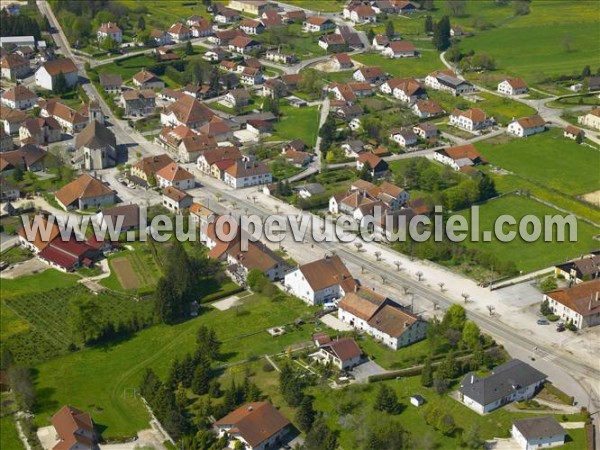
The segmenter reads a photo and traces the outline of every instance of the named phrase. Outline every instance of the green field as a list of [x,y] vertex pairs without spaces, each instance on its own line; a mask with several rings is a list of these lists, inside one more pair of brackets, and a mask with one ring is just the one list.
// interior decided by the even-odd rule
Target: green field
[[485,52],[494,58],[499,72],[523,77],[531,83],[539,82],[549,76],[576,73],[580,73],[583,67],[588,64],[595,68],[598,64],[598,55],[600,51],[600,41],[597,37],[598,29],[599,8],[597,3],[584,1],[577,2],[567,1],[537,1],[530,4],[531,13],[508,21],[500,27],[476,34],[476,36],[464,39],[459,47],[466,51]]
[[255,296],[245,298],[241,305],[223,312],[209,308],[197,318],[175,326],[159,325],[141,331],[132,337],[109,346],[85,350],[60,357],[38,366],[37,386],[38,400],[36,419],[40,426],[48,424],[51,416],[61,405],[67,403],[90,411],[95,422],[106,428],[102,436],[109,438],[132,436],[139,430],[148,427],[148,416],[134,392],[146,367],[153,367],[161,377],[165,377],[173,359],[193,350],[197,329],[202,325],[215,327],[219,339],[223,341],[222,351],[226,362],[238,361],[260,355],[277,353],[293,343],[308,339],[314,330],[312,325],[308,324],[297,330],[292,330],[277,339],[272,337],[263,330],[273,326],[280,326],[311,314],[311,309],[299,300],[288,299],[275,303],[268,299]]
[[[589,252],[597,248],[597,244],[593,237],[600,233],[600,229],[582,221],[577,221],[577,242],[544,242],[543,229],[545,215],[556,215],[565,216],[565,214],[525,197],[510,195],[502,198],[492,200],[480,206],[480,240],[484,230],[489,230],[493,233],[495,220],[502,215],[509,214],[517,220],[517,226],[504,226],[504,231],[518,231],[518,224],[521,218],[527,215],[533,215],[539,218],[542,224],[542,235],[536,242],[525,242],[521,238],[517,238],[510,242],[499,242],[494,235],[491,242],[474,242],[469,239],[464,240],[464,246],[481,249],[497,256],[500,260],[513,261],[519,270],[526,272],[542,269]],[[471,210],[457,212],[469,219]],[[568,228],[565,233],[568,240]]]
[[579,195],[595,191],[600,189],[600,179],[598,175],[598,169],[600,165],[600,152],[587,146],[579,145],[572,140],[563,137],[561,129],[552,129],[541,134],[522,139],[516,138],[506,143],[495,145],[485,142],[480,142],[476,144],[477,149],[482,152],[491,164],[513,172],[517,175],[534,181],[552,189],[572,195]]
[[18,435],[16,427],[13,416],[9,414],[4,416],[0,418],[0,447],[3,449],[19,450],[24,448],[23,444]]
[[[152,57],[145,55],[138,55],[133,57],[98,66],[94,70],[99,74],[118,74],[122,76],[124,82],[130,81],[135,74],[145,68],[151,67],[157,63]],[[162,75],[160,78],[165,79]]]
[[287,141],[295,139],[302,139],[308,147],[314,147],[318,133],[320,114],[318,107],[297,108],[289,106],[282,106],[280,109],[281,115],[280,119],[275,125],[274,135],[269,140],[283,140]]
[[110,276],[101,280],[100,284],[110,289],[120,291],[126,291],[113,267],[113,261],[126,259],[131,266],[139,283],[139,289],[145,291],[154,288],[161,273],[152,255],[146,246],[140,243],[132,243],[134,250],[130,251],[119,252],[110,256],[108,260],[111,271]]
[[327,55],[327,51],[318,45],[318,41],[322,33],[303,33],[301,24],[292,24],[284,29],[280,28],[276,30],[268,30],[256,36],[256,40],[262,42],[265,48],[274,47],[279,47],[281,52],[294,54],[300,60],[304,60]]
[[[352,59],[368,66],[378,66],[386,72],[397,78],[410,77],[423,78],[433,71],[445,68],[440,60],[439,55],[436,51],[422,51],[420,57],[410,58],[389,59],[378,53],[370,53],[357,55],[353,55]],[[418,47],[418,42],[415,42],[415,46]]]
[[285,2],[285,3],[306,9],[314,11],[325,12],[339,12],[341,13],[343,9],[346,2],[342,0],[289,0]]

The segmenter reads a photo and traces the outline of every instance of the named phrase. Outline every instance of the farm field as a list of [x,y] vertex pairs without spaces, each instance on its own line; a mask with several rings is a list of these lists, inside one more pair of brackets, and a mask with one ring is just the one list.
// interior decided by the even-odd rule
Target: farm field
[[[378,53],[368,53],[356,55],[352,55],[352,59],[365,65],[370,66],[378,66],[386,72],[397,78],[408,77],[423,78],[433,71],[445,68],[440,60],[439,55],[436,51],[422,51],[420,57],[391,59],[385,57]],[[418,42],[415,42],[415,46],[419,47]]]
[[561,129],[552,129],[540,134],[521,139],[516,138],[504,143],[496,145],[486,142],[480,142],[476,144],[477,149],[486,157],[491,164],[513,172],[517,175],[534,181],[552,189],[572,195],[580,195],[600,189],[600,180],[598,176],[598,167],[600,167],[600,152],[596,149],[581,145],[563,137]]
[[319,109],[315,107],[296,108],[289,106],[282,106],[280,109],[281,115],[280,119],[275,125],[275,129],[273,135],[269,140],[285,140],[302,139],[310,148],[315,145],[318,133],[318,129],[320,114]]
[[147,367],[152,367],[161,378],[166,376],[173,359],[194,350],[197,329],[202,325],[215,326],[218,338],[223,342],[222,350],[224,362],[240,361],[251,357],[280,352],[290,344],[309,339],[314,329],[309,323],[278,338],[272,337],[263,330],[273,326],[281,326],[301,317],[308,318],[312,310],[301,301],[289,298],[275,304],[269,299],[254,295],[245,299],[242,304],[223,312],[211,308],[202,312],[198,318],[173,326],[157,325],[139,332],[132,337],[106,347],[88,349],[63,356],[37,366],[39,373],[37,379],[38,403],[36,418],[38,425],[46,425],[57,408],[66,403],[90,410],[96,422],[107,428],[103,434],[105,438],[133,436],[136,431],[147,427],[147,415],[140,401],[134,394],[143,373]]
[[530,4],[530,14],[514,18],[501,26],[465,39],[460,43],[460,48],[465,51],[485,52],[495,59],[498,71],[511,75],[521,76],[531,83],[538,83],[548,76],[565,74],[580,73],[585,65],[597,66],[600,43],[597,39],[590,39],[597,31],[597,22],[598,14],[597,5],[592,2],[549,1],[537,1]]
[[208,18],[212,16],[206,11],[206,7],[200,1],[196,2],[183,2],[164,0],[160,0],[148,2],[143,2],[128,0],[119,0],[120,3],[129,9],[128,16],[132,23],[136,23],[138,18],[141,14],[135,11],[142,5],[147,9],[145,16],[147,28],[155,27],[161,29],[167,28],[174,23],[178,21],[183,21],[192,15],[199,15]]
[[[518,269],[525,273],[551,266],[577,256],[588,253],[598,247],[592,237],[600,232],[597,227],[581,221],[577,221],[577,242],[544,242],[543,234],[537,241],[528,243],[519,238],[509,242],[500,242],[493,236],[491,242],[473,242],[467,239],[462,243],[466,246],[480,249],[496,255],[500,260],[514,261]],[[518,221],[526,215],[532,215],[538,217],[542,223],[543,230],[544,215],[566,215],[554,209],[541,204],[531,199],[514,195],[510,195],[498,199],[494,199],[480,206],[479,219],[480,239],[484,230],[489,230],[493,233],[495,220],[502,215],[510,213],[517,221],[517,226],[504,226],[504,232],[518,230]],[[470,209],[457,212],[469,219],[470,215]],[[567,239],[569,234],[567,229],[565,234]]]
[[141,243],[135,243],[131,251],[120,252],[109,257],[109,265],[111,269],[110,276],[101,280],[100,284],[111,289],[119,291],[125,291],[141,289],[145,291],[152,290],[155,286],[157,281],[160,276],[160,270],[148,248]]

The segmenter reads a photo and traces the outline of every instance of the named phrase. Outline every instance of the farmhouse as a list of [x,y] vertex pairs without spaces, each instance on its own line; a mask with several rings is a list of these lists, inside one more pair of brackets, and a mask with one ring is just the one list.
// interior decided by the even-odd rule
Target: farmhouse
[[264,162],[260,161],[236,161],[235,163],[225,170],[224,178],[223,181],[235,189],[245,188],[248,187],[272,183],[272,175],[270,170]]
[[123,40],[122,30],[118,26],[116,23],[109,22],[107,23],[102,23],[97,32],[97,38],[100,42],[109,37],[120,44]]
[[407,312],[399,305],[387,297],[372,290],[362,287],[352,292],[347,293],[338,304],[338,318],[344,322],[349,324],[357,330],[365,332],[394,350],[410,345],[426,337],[426,323],[413,314]]
[[568,125],[564,130],[564,134],[563,132],[564,137],[574,140],[578,140],[579,139],[583,140],[585,137],[585,132],[581,129],[572,125]]
[[417,100],[412,107],[412,111],[420,118],[429,118],[438,116],[443,114],[444,112],[440,105],[437,102],[429,100]]
[[354,279],[338,255],[333,256],[327,256],[323,259],[299,266],[286,274],[284,280],[284,285],[287,291],[311,305],[319,305],[327,301],[343,297],[346,293],[354,290],[357,285],[358,281]]
[[154,91],[150,89],[145,89],[141,90],[130,90],[122,92],[120,100],[121,105],[124,107],[124,115],[128,117],[141,117],[153,113],[156,106],[156,97]]
[[248,105],[251,98],[249,92],[245,89],[232,89],[225,95],[224,100],[226,102],[234,108],[240,108]]
[[437,127],[434,122],[423,122],[413,126],[413,132],[417,135],[423,139],[429,139],[437,137]]
[[600,130],[600,108],[595,108],[588,113],[584,115],[578,117],[578,122],[582,125],[586,127]]
[[280,448],[286,435],[290,429],[290,423],[270,402],[264,402],[256,402],[245,404],[214,423],[214,427],[219,437],[226,435],[232,441],[241,442],[243,448],[250,450],[265,450],[271,448]]
[[240,19],[240,14],[236,10],[222,6],[214,16],[214,20],[219,24],[231,24],[235,22]]
[[7,106],[13,109],[29,109],[37,103],[37,95],[22,85],[19,84],[9,89],[2,94],[2,104]]
[[255,51],[260,51],[262,45],[260,42],[244,36],[238,36],[231,40],[228,46],[230,51],[245,54]]
[[54,217],[50,227],[48,227],[49,216],[40,214],[33,216],[33,218],[28,218],[30,234],[26,230],[24,226],[18,230],[19,245],[20,245],[34,253],[37,254],[47,247],[56,237],[60,235],[60,230]]
[[18,167],[23,171],[37,172],[45,168],[45,160],[48,154],[48,153],[36,145],[30,144],[26,144],[16,150],[0,153],[0,171],[3,174],[8,174]]
[[600,324],[600,279],[593,279],[593,280],[580,283],[568,288],[564,288],[553,290],[544,294],[544,300],[548,300],[548,304],[554,313],[559,316],[566,322],[572,323],[579,329],[594,326]]
[[207,123],[199,129],[200,133],[213,138],[218,142],[222,142],[232,140],[234,137],[232,130],[229,124],[224,120],[217,116],[214,116],[211,121]]
[[24,112],[7,107],[3,105],[0,105],[0,117],[3,123],[4,130],[7,135],[13,134],[18,132],[21,124],[25,121],[28,117]]
[[185,192],[182,191],[172,186],[169,186],[163,189],[162,196],[162,205],[168,209],[178,214],[182,214],[183,211],[188,209],[192,206],[193,202],[193,197]]
[[217,45],[222,46],[227,46],[231,40],[239,36],[247,37],[246,33],[239,29],[228,29],[230,30],[217,31],[214,35],[209,37],[208,40]]
[[587,256],[582,256],[566,263],[555,266],[555,276],[563,276],[568,282],[575,283],[579,283],[593,279],[598,278],[600,274],[600,255],[596,254],[592,254]]
[[78,70],[72,60],[67,58],[60,58],[44,63],[35,73],[35,84],[43,89],[52,90],[54,89],[57,77],[61,72],[64,76],[68,87],[74,86],[78,81]]
[[547,376],[539,371],[517,359],[513,359],[493,369],[492,374],[484,378],[479,378],[475,373],[470,373],[465,376],[458,391],[460,401],[467,406],[480,414],[488,413],[510,402],[527,400],[533,397],[546,380]]
[[317,360],[322,364],[331,364],[343,371],[349,370],[361,363],[362,357],[362,352],[360,348],[352,338],[343,338],[325,343],[320,346],[318,352],[315,356]]
[[207,174],[211,174],[211,167],[216,163],[220,161],[231,161],[231,166],[236,161],[241,161],[243,157],[240,151],[237,147],[218,147],[206,151],[199,156],[197,160],[197,168]]
[[376,13],[371,6],[363,4],[352,4],[345,7],[343,11],[343,18],[348,19],[356,24],[363,24],[376,22],[377,18],[377,14]]
[[528,87],[524,80],[520,78],[508,78],[499,83],[496,90],[500,93],[512,96],[524,94],[528,92]]
[[396,98],[404,102],[411,104],[422,98],[426,98],[426,93],[419,82],[415,79],[411,78],[406,78],[402,79],[391,79],[387,81],[380,86],[381,91],[386,94],[391,94]]
[[276,49],[271,49],[266,52],[266,56],[265,56],[267,60],[272,61],[279,63],[286,64],[292,64],[296,62],[297,58],[295,54],[288,54],[282,53]]
[[543,448],[549,448],[565,444],[567,434],[563,428],[556,420],[553,416],[544,416],[515,420],[511,429],[511,434],[522,450],[533,450]]
[[108,93],[112,94],[121,92],[121,87],[123,83],[121,75],[115,74],[101,74],[99,77],[99,82],[102,88]]
[[418,8],[414,4],[409,1],[403,0],[391,0],[393,5],[394,5],[399,14],[411,14],[416,12]]
[[98,437],[94,428],[94,424],[89,414],[67,405],[61,408],[52,418],[52,424],[56,432],[56,436],[58,441],[52,449],[56,450],[68,449],[95,450],[99,449],[98,442]]
[[244,84],[252,86],[260,84],[263,82],[263,76],[260,69],[252,67],[243,67],[241,74],[240,80],[242,84]]
[[416,56],[416,50],[413,43],[410,41],[403,41],[392,41],[386,46],[382,52],[382,55],[392,59],[397,58],[412,57]]
[[449,117],[449,124],[470,131],[480,130],[488,127],[493,124],[493,118],[488,118],[485,113],[485,112],[478,108],[474,108],[464,111],[457,109],[454,110]]
[[340,53],[342,54],[337,54],[332,57],[334,67],[338,70],[348,69],[353,67],[353,63],[349,55],[345,53]]
[[522,118],[515,120],[508,125],[507,130],[510,133],[515,135],[519,137],[525,137],[543,132],[544,132],[546,128],[544,119],[540,115],[536,115],[526,118]]
[[239,28],[247,34],[250,35],[256,35],[260,34],[265,31],[265,27],[260,21],[249,19],[245,19],[240,23]]
[[372,46],[378,51],[382,51],[390,44],[390,40],[388,36],[384,34],[379,34],[375,35],[372,42]]
[[353,78],[357,81],[363,82],[374,83],[385,80],[386,76],[385,72],[381,68],[377,67],[362,67],[356,70],[353,74]]
[[111,223],[113,228],[119,227],[121,231],[139,230],[142,219],[141,214],[141,210],[138,204],[130,204],[128,205],[122,205],[109,208],[103,208],[97,215],[99,222],[103,227],[107,227],[109,222]]
[[322,48],[329,51],[334,52],[344,51],[346,48],[346,42],[341,34],[330,33],[332,34],[325,34],[319,38],[318,45]]
[[187,40],[191,37],[191,30],[186,26],[181,23],[175,23],[169,28],[168,33],[175,42],[179,42]]
[[325,192],[325,187],[319,183],[310,183],[294,188],[294,190],[297,193],[299,197],[305,199],[310,198],[315,195],[322,194]]
[[91,175],[86,173],[81,175],[80,177],[58,190],[55,194],[55,198],[62,208],[66,210],[75,209],[83,210],[89,208],[97,208],[103,206],[114,204],[116,200],[114,192],[109,187],[99,180]]
[[143,69],[143,70],[135,74],[132,81],[135,86],[140,89],[163,89],[165,86],[164,82],[153,73]]
[[62,133],[59,123],[54,119],[49,117],[47,118],[35,118],[29,119],[22,124],[19,130],[19,139],[22,144],[47,145],[61,140]]
[[12,80],[23,78],[28,75],[30,71],[30,67],[29,62],[21,56],[17,54],[9,54],[4,56],[0,59],[1,77]]
[[[14,145],[12,138],[5,130],[4,127],[0,127],[0,152],[4,152],[9,151],[13,149]],[[0,194],[2,192],[1,188],[0,190]]]
[[480,154],[472,144],[467,144],[465,145],[457,146],[435,151],[434,154],[433,159],[441,163],[449,166],[456,170],[462,170],[468,167],[487,164],[487,160]]
[[181,190],[185,190],[193,188],[195,184],[195,178],[191,173],[174,162],[173,162],[156,172],[155,176],[156,176],[157,185],[162,188],[171,186]]
[[434,71],[425,78],[425,84],[433,89],[445,91],[449,92],[456,96],[466,93],[475,91],[474,86],[464,80],[460,80],[454,72],[450,70]]
[[327,18],[320,16],[309,16],[303,23],[303,27],[305,31],[310,32],[319,32],[326,31],[332,29],[336,27],[335,23],[331,20]]
[[172,43],[172,39],[170,34],[164,31],[156,29],[153,29],[150,33],[150,37],[153,41],[155,45],[159,46],[171,44]]

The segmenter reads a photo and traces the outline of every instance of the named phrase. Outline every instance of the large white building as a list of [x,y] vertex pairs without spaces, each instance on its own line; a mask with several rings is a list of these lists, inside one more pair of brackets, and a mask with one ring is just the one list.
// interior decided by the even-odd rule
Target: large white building
[[593,280],[577,284],[572,287],[553,290],[544,294],[543,300],[548,300],[549,306],[556,315],[560,316],[565,323],[572,322],[576,327],[580,329],[600,324],[600,279]]
[[235,189],[239,189],[253,186],[257,186],[272,183],[272,175],[270,170],[266,164],[261,161],[237,161],[225,170],[223,181]]
[[319,305],[328,301],[341,298],[348,292],[354,291],[357,285],[357,280],[354,279],[342,261],[339,256],[327,256],[323,259],[299,266],[286,274],[284,280],[284,285],[287,291],[311,305]]
[[600,108],[596,108],[583,115],[578,117],[578,123],[585,127],[596,129],[600,130]]
[[61,73],[65,76],[66,83],[69,87],[74,86],[78,81],[78,70],[72,60],[67,58],[61,58],[49,61],[43,64],[35,73],[35,84],[45,89],[52,90],[54,89],[57,77]]
[[426,337],[427,324],[414,315],[403,310],[401,306],[390,299],[374,291],[361,287],[355,291],[347,293],[338,304],[338,318],[344,322],[349,324],[357,330],[366,332],[380,342],[394,350],[407,346]]
[[459,79],[453,71],[449,70],[444,70],[440,71],[436,71],[428,75],[425,79],[425,85],[432,88],[432,89],[446,91],[451,93],[456,96],[475,91],[475,87],[466,81]]
[[523,419],[514,421],[511,430],[511,434],[521,449],[526,450],[535,450],[543,448],[549,448],[565,444],[567,434],[561,425],[551,416],[543,416]]
[[486,128],[493,124],[493,120],[487,117],[484,111],[478,108],[474,108],[464,111],[457,109],[454,110],[449,117],[449,121],[450,125],[458,127],[468,131],[474,131]]
[[536,134],[544,132],[546,128],[544,119],[540,115],[535,115],[530,117],[517,119],[513,121],[508,125],[507,130],[510,133],[515,135],[519,137],[525,137]]
[[491,375],[481,378],[472,372],[465,376],[458,391],[460,401],[467,406],[480,414],[488,413],[508,403],[515,401],[523,401],[533,397],[546,380],[547,376],[536,369],[517,359],[514,359],[494,368]]
[[528,92],[528,87],[524,80],[520,78],[508,78],[499,83],[496,90],[500,93],[511,96],[524,94]]

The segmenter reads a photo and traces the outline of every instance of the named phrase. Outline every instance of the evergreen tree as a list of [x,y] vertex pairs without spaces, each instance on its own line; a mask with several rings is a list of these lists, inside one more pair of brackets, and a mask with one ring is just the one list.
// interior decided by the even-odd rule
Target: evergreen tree
[[450,22],[448,16],[444,16],[443,18],[434,25],[433,36],[433,43],[435,48],[439,51],[443,51],[447,49],[450,45]]
[[144,30],[146,27],[145,20],[143,16],[144,15],[140,15],[137,22],[137,26],[138,30]]
[[425,361],[424,364],[423,369],[421,373],[421,382],[422,386],[427,387],[431,387],[433,383],[433,371],[431,363],[431,358],[428,357]]
[[374,33],[373,28],[369,28],[368,32],[367,33],[367,38],[370,44],[371,43],[372,43],[375,37],[375,31]]
[[333,141],[336,128],[335,127],[335,120],[330,114],[323,125],[319,131],[319,136],[322,139],[321,144],[321,150],[326,152],[330,147]]
[[203,325],[198,330],[196,339],[197,345],[197,355],[200,354],[204,355],[211,360],[218,360],[220,352],[220,347],[221,343],[217,339],[215,330],[207,327]]
[[13,181],[18,182],[19,182],[23,181],[24,177],[24,173],[23,170],[19,164],[17,164],[14,169],[12,175]]
[[434,25],[432,17],[429,15],[427,15],[425,19],[425,23],[424,27],[426,35],[427,34],[432,33],[434,30]]
[[576,137],[576,143],[578,144],[582,144],[584,142],[584,138],[582,133],[578,133]]
[[328,428],[321,417],[313,422],[313,425],[308,433],[307,433],[304,445],[306,450],[336,450],[338,437],[337,433]]
[[306,395],[302,400],[296,413],[296,422],[301,431],[309,432],[315,419],[316,414],[313,408],[313,401],[312,396]]
[[229,388],[225,390],[223,406],[225,410],[229,412],[235,409],[238,403],[237,395],[238,389],[236,385],[235,380],[232,379]]
[[390,40],[394,38],[396,33],[395,34],[395,30],[393,22],[391,20],[387,22],[386,25],[385,33]]
[[192,55],[194,54],[194,50],[191,41],[188,40],[186,43],[185,48],[185,54],[188,55]]
[[371,172],[372,168],[369,162],[365,162],[359,172],[358,177],[362,180],[368,181],[372,181],[373,178]]
[[177,306],[178,300],[175,291],[175,287],[170,279],[163,276],[158,281],[155,293],[155,314],[162,322],[169,323],[173,323],[177,317]]
[[59,95],[68,92],[69,88],[66,78],[63,72],[59,72],[59,73],[54,81],[54,87],[53,91]]
[[210,361],[207,356],[202,356],[195,369],[191,386],[193,392],[198,395],[203,395],[209,393],[211,374]]
[[399,412],[401,405],[399,404],[397,396],[395,391],[386,385],[382,384],[379,389],[374,406],[374,410],[385,412],[389,414],[396,414]]

